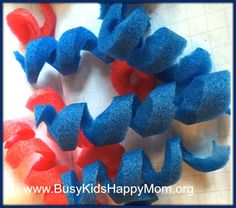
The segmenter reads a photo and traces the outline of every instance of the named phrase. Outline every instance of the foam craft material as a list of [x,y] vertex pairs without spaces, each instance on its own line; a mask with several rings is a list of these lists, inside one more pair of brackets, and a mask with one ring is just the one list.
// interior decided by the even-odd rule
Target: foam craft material
[[15,57],[22,67],[27,77],[28,82],[31,84],[35,84],[42,69],[45,63],[52,65],[58,72],[65,76],[77,72],[79,63],[81,58],[80,53],[81,50],[89,51],[95,56],[106,63],[111,63],[114,59],[99,51],[97,47],[97,39],[95,35],[90,31],[83,27],[78,27],[66,31],[62,35],[58,41],[51,37],[45,37],[34,40],[28,43],[26,47],[25,57],[21,55],[18,51],[14,52]]
[[140,7],[136,9],[124,19],[122,12],[123,4],[113,4],[108,11],[102,23],[98,38],[98,46],[99,50],[117,59],[121,60],[125,60],[132,52],[135,47],[138,46],[144,34],[150,25],[149,18],[144,9]]
[[37,105],[49,104],[53,106],[57,112],[58,112],[64,108],[65,107],[65,103],[61,96],[57,92],[52,89],[48,87],[45,88],[36,90],[28,99],[26,104],[26,108],[27,108],[33,112],[34,111],[34,107]]
[[106,166],[108,175],[113,178],[116,174],[121,160],[122,155],[125,151],[124,147],[122,145],[118,144],[113,144],[115,145],[108,145],[100,147],[96,147],[82,148],[81,152],[79,154],[78,158],[76,162],[77,165],[82,168],[87,165],[97,161],[102,161],[105,166]]
[[179,63],[173,65],[157,75],[157,79],[167,82],[172,82],[174,81],[178,84],[182,85],[186,85],[190,82],[191,82],[194,77],[202,75],[207,74],[209,73],[212,67],[212,63],[210,55],[207,51],[201,48],[197,48],[189,55],[185,56],[181,59],[180,59]]
[[56,157],[54,152],[41,140],[39,139],[34,138],[29,140],[23,141],[24,140],[19,141],[12,145],[8,151],[7,152],[5,159],[8,164],[14,169],[18,167],[23,160],[28,157],[33,153],[37,153],[41,154],[41,156],[38,161],[35,162],[32,168],[33,169],[37,170],[38,169],[42,170],[43,169],[47,169],[55,164]]
[[187,42],[184,38],[175,33],[168,28],[162,27],[154,32],[154,33],[146,39],[141,47],[135,48],[129,57],[128,56],[127,62],[129,65],[146,73],[154,74],[163,71],[172,65],[181,54],[186,46]]
[[119,60],[126,60],[129,65],[146,73],[158,73],[165,70],[173,64],[177,58],[183,51],[186,46],[187,41],[182,37],[170,30],[164,27],[159,29],[145,40],[142,38],[150,25],[149,18],[144,9],[142,8],[135,8],[126,18],[122,13],[122,4],[113,4],[107,12],[100,30],[98,40],[98,46],[101,51]]
[[217,117],[226,112],[230,104],[230,72],[226,70],[225,71],[221,71],[200,76],[194,78],[186,88],[180,97],[177,102],[178,102],[175,117],[178,120],[186,124],[192,124],[213,119]]
[[225,112],[229,105],[230,99],[230,75],[228,71],[221,71],[197,77],[188,85],[182,94],[176,94],[176,87],[175,83],[171,83],[163,84],[157,87],[151,92],[143,103],[133,94],[129,94],[115,97],[107,109],[94,119],[90,115],[86,103],[78,103],[67,106],[61,111],[58,114],[53,107],[49,105],[35,106],[35,115],[36,127],[42,122],[46,123],[49,133],[58,144],[62,150],[68,151],[73,150],[78,146],[79,130],[82,129],[87,139],[95,146],[100,146],[119,143],[123,141],[126,133],[129,126],[140,135],[144,137],[150,136],[162,133],[167,129],[172,119],[174,118],[186,124],[191,124],[213,119]]
[[27,10],[23,8],[19,8],[9,13],[6,17],[7,23],[11,30],[22,44],[25,45],[30,41],[44,36],[54,36],[54,32],[56,23],[56,17],[54,12],[50,4],[44,3],[40,3],[40,8],[43,14],[45,21],[42,27],[40,27],[37,21],[33,15]]
[[[36,153],[40,154],[40,157],[35,161],[31,168],[29,173],[26,178],[26,184],[30,186],[45,185],[52,185],[61,183],[60,174],[69,170],[66,166],[56,166],[56,156],[54,152],[40,139],[34,138],[35,133],[30,126],[26,123],[22,121],[15,121],[5,121],[3,126],[4,138],[5,146],[3,147],[7,149],[5,160],[13,169],[18,168],[22,161],[33,154]],[[44,193],[44,197],[43,204],[68,204],[66,197],[64,193],[57,194],[53,193],[48,194]],[[58,198],[60,194],[60,200],[57,200],[57,202],[53,202],[53,200],[57,196]]]
[[101,3],[100,6],[100,14],[99,19],[104,19],[105,16],[108,10],[109,10],[113,3]]
[[19,136],[22,139],[29,139],[34,137],[35,136],[35,132],[32,129],[30,125],[26,123],[21,121],[7,120],[5,120],[3,126],[3,142],[7,142],[15,136]]
[[[91,116],[85,103],[77,103],[66,106],[59,94],[48,88],[37,91],[28,101],[26,106],[35,113],[36,127],[42,122],[46,124],[50,135],[63,151],[75,150],[78,146],[83,148],[76,164],[83,168],[82,178],[79,172],[69,171],[68,167],[56,164],[56,155],[42,140],[35,138],[35,133],[30,126],[23,122],[13,122],[9,121],[4,124],[4,140],[7,151],[6,160],[13,168],[18,167],[22,161],[32,153],[38,153],[42,155],[33,165],[25,181],[28,186],[52,186],[57,183],[65,186],[87,184],[100,185],[135,186],[153,185],[158,186],[168,186],[177,182],[180,178],[183,161],[198,171],[205,172],[214,171],[224,166],[229,159],[230,151],[229,146],[219,145],[213,140],[211,155],[205,158],[198,158],[191,154],[183,145],[179,136],[167,140],[166,145],[164,162],[160,171],[156,172],[144,151],[140,149],[130,152],[124,153],[124,148],[118,144],[124,140],[126,130],[130,127],[143,137],[159,134],[165,131],[173,118],[187,124],[191,124],[216,118],[224,112],[229,113],[230,93],[230,72],[224,71],[209,74],[212,65],[209,53],[203,49],[199,48],[183,58],[177,64],[176,61],[186,46],[186,40],[167,28],[160,28],[144,40],[145,33],[150,25],[149,18],[143,8],[136,8],[127,15],[123,14],[126,7],[122,4],[113,4],[101,9],[101,18],[104,18],[98,38],[90,31],[82,27],[71,29],[65,32],[58,41],[51,37],[46,37],[31,41],[26,48],[25,58],[19,52],[15,52],[15,56],[23,68],[28,80],[31,84],[36,83],[41,70],[45,63],[49,63],[63,75],[68,75],[76,72],[81,58],[80,51],[85,49],[106,63],[110,63],[115,59],[124,60],[132,67],[148,74],[157,74],[159,79],[168,83],[163,84],[154,89],[149,93],[139,95],[141,99],[146,98],[142,103],[133,93],[115,97],[107,109],[94,120]],[[56,195],[55,193],[44,194],[44,203],[51,204],[56,200],[61,204],[90,204],[101,203],[96,200],[96,194],[84,192],[77,197],[72,193]],[[30,34],[30,38],[46,34],[51,35],[54,31],[53,24],[50,20],[50,12],[46,11],[45,16],[46,22],[39,32],[36,20],[26,14],[23,21],[19,10],[14,15],[19,16],[17,23],[28,22],[26,27],[33,25],[29,30],[24,30]],[[117,203],[133,204],[137,203],[149,204],[158,199],[156,195],[148,193],[129,195],[110,193],[110,197]],[[118,73],[126,73],[118,71],[117,76],[113,75],[114,83],[119,85]],[[25,41],[25,32],[19,39]],[[78,175],[82,180],[78,180]]]
[[[63,150],[73,150],[76,148],[78,141],[79,129],[82,129],[87,139],[96,146],[100,146],[119,143],[124,139],[128,127],[131,126],[135,131],[143,136],[151,136],[163,132],[167,127],[174,114],[174,107],[175,83],[160,86],[154,90],[142,105],[137,97],[132,94],[115,97],[109,107],[94,120],[91,116],[85,103],[72,104],[66,107],[61,111],[58,114],[53,107],[49,105],[41,105],[35,107],[35,115],[36,127],[42,122],[46,123],[49,133]],[[148,113],[142,109],[149,109]]]
[[110,77],[113,87],[119,95],[123,95],[129,93],[134,93],[142,100],[144,100],[151,90],[153,90],[157,84],[156,83],[156,79],[154,75],[152,75],[146,74],[129,66],[125,61],[120,61],[116,60],[111,64]]
[[[95,185],[100,184],[106,186],[115,184],[117,186],[142,186],[144,182],[148,185],[154,183],[155,186],[159,186],[170,185],[176,182],[179,178],[181,173],[182,157],[182,153],[180,147],[180,138],[176,137],[177,138],[172,138],[167,141],[166,146],[165,160],[162,169],[157,174],[145,153],[140,149],[130,152],[124,154],[117,174],[114,182],[108,177],[105,166],[100,162],[96,162],[90,165],[86,166],[83,170],[82,181],[80,182],[75,175],[74,171],[70,171],[61,175],[61,178],[64,186],[69,186],[73,185],[79,186],[82,184],[91,184]],[[117,203],[126,203],[134,201],[139,201],[152,202],[156,200],[157,196],[152,193],[142,193],[139,197],[137,193],[132,195],[125,195],[118,193],[110,192],[109,194],[112,199]],[[67,193],[67,198],[70,204],[94,204],[96,199],[95,193],[89,193],[85,192],[77,196],[71,193]]]
[[229,159],[230,151],[230,146],[228,145],[218,145],[214,139],[212,142],[212,152],[210,156],[203,158],[196,157],[189,152],[182,144],[181,147],[183,155],[183,159],[185,163],[186,163],[190,166],[196,170],[203,172],[209,172],[217,170],[221,168],[226,164]]

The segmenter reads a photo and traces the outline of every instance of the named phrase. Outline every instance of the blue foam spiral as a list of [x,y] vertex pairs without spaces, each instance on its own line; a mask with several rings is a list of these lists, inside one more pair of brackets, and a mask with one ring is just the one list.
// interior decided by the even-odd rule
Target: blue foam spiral
[[51,37],[43,37],[32,41],[27,44],[24,58],[18,51],[14,52],[16,58],[21,65],[27,77],[28,82],[31,84],[35,84],[42,69],[45,63],[47,63],[51,65],[59,72],[64,76],[75,73],[78,69],[78,67],[81,58],[80,54],[81,50],[89,51],[95,56],[106,63],[111,63],[114,59],[99,51],[97,45],[97,37],[90,31],[83,27],[78,27],[66,31],[62,35],[58,41]]

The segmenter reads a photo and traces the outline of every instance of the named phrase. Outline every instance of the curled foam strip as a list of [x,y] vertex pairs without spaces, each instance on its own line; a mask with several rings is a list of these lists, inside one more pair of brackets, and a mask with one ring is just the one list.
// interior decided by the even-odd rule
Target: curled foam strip
[[35,133],[29,125],[23,122],[13,121],[5,121],[4,124],[4,138],[3,142],[5,142],[5,148],[8,149],[5,159],[8,164],[14,169],[18,167],[23,160],[30,155],[35,152],[41,154],[41,157],[36,161],[32,167],[32,169],[46,169],[52,167],[55,163],[56,159],[56,155],[55,154],[42,140],[35,138],[34,139]]
[[125,59],[132,53],[133,49],[137,46],[150,25],[149,18],[144,9],[145,8],[138,8],[133,11],[127,18],[124,18],[122,10],[123,6],[122,4],[113,4],[108,11],[105,17],[100,30],[98,38],[98,46],[101,51],[115,58],[120,60]]
[[214,139],[212,142],[212,151],[211,155],[205,158],[199,158],[192,155],[183,145],[183,143],[181,146],[183,157],[184,162],[186,163],[193,168],[199,171],[204,172],[209,172],[214,171],[221,168],[226,164],[229,159],[230,152],[230,148],[229,145],[218,145]]
[[175,118],[180,121],[186,124],[192,124],[204,121],[213,119],[226,112],[230,104],[230,72],[226,70],[195,77],[185,89],[182,94],[178,102],[176,112]]
[[45,88],[36,90],[29,98],[27,101],[26,106],[29,110],[33,112],[36,105],[50,104],[50,105],[54,106],[55,110],[58,112],[64,108],[65,106],[64,100],[62,99],[61,95],[52,89],[48,87]]
[[[105,166],[100,162],[96,162],[84,167],[81,184],[78,180],[73,171],[70,171],[61,175],[61,177],[64,186],[76,185],[78,186],[90,184],[97,185],[98,183],[105,186],[116,184],[114,185],[118,186],[142,186],[144,183],[148,185],[153,184],[156,186],[162,186],[174,184],[175,182],[179,180],[181,173],[182,159],[182,155],[180,145],[180,138],[177,137],[167,140],[166,145],[165,160],[161,171],[156,173],[150,161],[146,155],[143,150],[140,149],[130,152],[124,154],[116,177],[114,180],[114,182],[108,177]],[[129,195],[125,195],[117,193],[109,192],[110,197],[117,203],[126,203],[134,201],[139,201],[152,202],[157,200],[157,196],[152,193],[142,193],[139,197],[137,194]],[[96,199],[96,194],[84,192],[78,197],[71,193],[67,193],[67,198],[70,204],[94,204]]]
[[142,47],[134,49],[134,50],[128,58],[127,60],[128,64],[146,73],[150,73],[152,74],[160,72],[171,66],[175,61],[182,53],[185,47],[186,47],[187,41],[182,37],[167,28],[164,27],[159,29],[153,34],[146,39]]
[[77,27],[64,32],[58,41],[51,37],[45,37],[37,39],[28,43],[24,58],[18,51],[14,52],[15,56],[17,60],[21,65],[25,73],[30,84],[36,83],[39,75],[45,63],[49,63],[51,65],[63,75],[65,76],[76,72],[81,58],[80,53],[81,50],[89,51],[94,55],[106,63],[111,63],[114,59],[100,52],[97,47],[97,37],[90,31],[82,27]]
[[3,137],[3,142],[9,142],[10,139],[15,136],[19,136],[22,139],[29,139],[34,137],[35,135],[35,133],[30,126],[26,123],[20,121],[6,120],[5,122],[4,120]]
[[98,39],[98,46],[101,51],[117,59],[127,61],[129,65],[146,73],[157,73],[162,71],[171,66],[186,46],[186,40],[172,31],[166,28],[159,28],[154,34],[150,36],[143,42],[144,34],[150,25],[149,18],[144,9],[142,8],[138,8],[134,10],[125,18],[122,14],[122,4],[113,4],[108,11],[105,17],[101,27]]
[[186,56],[181,59],[180,60],[178,64],[175,64],[157,75],[158,79],[159,79],[166,82],[171,82],[175,81],[177,83],[181,85],[186,85],[191,82],[194,77],[202,75],[209,73],[212,67],[212,63],[210,55],[207,51],[201,48],[196,48],[191,54]]
[[40,27],[37,21],[33,15],[27,10],[22,8],[19,8],[15,10],[8,14],[6,18],[8,26],[9,26],[11,30],[17,37],[22,44],[25,45],[30,41],[44,36],[54,36],[54,33],[56,21],[56,17],[54,12],[50,5],[45,3],[40,3],[40,8],[43,14],[45,20],[44,24],[40,29]]
[[23,160],[33,153],[37,153],[41,154],[41,157],[37,160],[31,168],[35,170],[40,169],[47,169],[55,165],[56,158],[55,154],[42,140],[34,138],[33,139],[27,140],[20,140],[11,146],[7,152],[5,159],[8,164],[14,169],[18,167]]
[[[24,159],[34,153],[38,153],[42,156],[36,161],[35,161],[30,170],[25,180],[25,183],[30,186],[40,186],[44,185],[48,186],[52,186],[55,184],[61,184],[60,174],[69,170],[66,166],[56,165],[56,156],[54,152],[41,140],[34,137],[35,133],[29,125],[23,122],[15,121],[4,121],[4,137],[5,147],[7,151],[5,159],[8,164],[14,169],[18,167]],[[55,193],[49,193],[51,194],[44,193],[44,197],[43,204],[68,204],[64,193],[60,193],[59,195]],[[61,199],[53,202],[56,196]]]
[[186,124],[190,124],[209,120],[215,118],[225,112],[229,105],[230,101],[230,75],[228,71],[222,71],[197,77],[189,84],[183,93],[176,93],[176,87],[175,83],[163,84],[157,87],[151,92],[143,103],[133,94],[129,94],[115,97],[110,105],[94,121],[89,112],[86,103],[78,103],[67,106],[61,111],[58,114],[53,107],[49,105],[35,106],[35,119],[37,127],[42,122],[46,123],[49,133],[59,145],[62,150],[74,150],[78,144],[79,134],[79,130],[82,129],[87,139],[96,146],[100,146],[119,143],[123,141],[127,130],[129,126],[140,135],[144,137],[159,134],[165,131],[168,127],[172,119],[177,119]]
[[[36,127],[42,122],[45,122],[48,128],[49,133],[63,150],[73,150],[76,148],[78,141],[79,129],[81,128],[90,142],[97,146],[120,143],[124,138],[127,130],[130,125],[138,133],[144,136],[149,135],[154,135],[164,131],[173,117],[174,115],[174,99],[175,83],[160,86],[153,91],[142,105],[139,100],[135,95],[131,94],[115,97],[109,107],[94,120],[93,119],[88,111],[87,104],[83,103],[72,104],[66,107],[61,111],[58,114],[53,107],[49,105],[35,106],[35,115]],[[148,108],[148,112],[142,111]],[[158,111],[160,107],[163,111]]]

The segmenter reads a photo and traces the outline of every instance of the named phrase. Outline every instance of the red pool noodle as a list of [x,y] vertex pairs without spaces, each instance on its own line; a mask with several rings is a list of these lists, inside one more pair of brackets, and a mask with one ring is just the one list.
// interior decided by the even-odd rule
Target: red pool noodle
[[11,138],[11,137],[16,136],[16,135],[22,139],[29,139],[34,137],[35,136],[35,132],[32,129],[28,124],[24,122],[11,120],[6,120],[8,121],[4,121],[3,128],[3,142],[5,142]]
[[39,139],[33,138],[34,139],[26,140],[20,140],[13,144],[10,149],[8,149],[5,159],[6,161],[13,169],[18,167],[23,160],[31,155],[31,154],[36,153],[40,153],[41,155],[40,160],[36,161],[32,168],[36,170],[44,170],[54,166],[56,158],[55,154],[43,141]]
[[56,17],[50,4],[42,3],[40,3],[40,7],[42,12],[45,19],[45,22],[41,29],[37,21],[33,15],[27,10],[23,8],[19,8],[9,13],[6,18],[8,26],[10,27],[11,31],[15,34],[18,39],[23,45],[27,45],[28,42],[35,39],[45,36],[54,36],[54,33],[56,21]]

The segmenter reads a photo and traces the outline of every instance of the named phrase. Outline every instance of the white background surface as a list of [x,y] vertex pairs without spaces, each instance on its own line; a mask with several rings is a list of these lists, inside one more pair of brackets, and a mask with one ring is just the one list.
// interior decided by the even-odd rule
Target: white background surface
[[[6,24],[5,17],[13,9],[21,7],[29,9],[36,17],[41,25],[44,21],[38,8],[37,4],[15,4],[4,4],[4,28],[3,32],[4,38],[4,119],[13,119],[20,118],[27,115],[33,119],[33,115],[24,107],[27,99],[35,89],[50,86],[59,92],[64,98],[67,104],[78,102],[87,102],[90,111],[93,116],[96,116],[106,108],[116,94],[111,85],[109,78],[109,66],[103,63],[88,53],[84,53],[77,73],[63,78],[58,72],[48,65],[45,65],[40,75],[39,80],[37,85],[31,86],[27,83],[25,75],[20,66],[15,59],[12,52],[19,49],[24,54],[23,48],[19,43]],[[165,26],[177,32],[188,40],[188,46],[184,53],[187,54],[192,51],[197,47],[201,47],[209,51],[212,56],[214,66],[213,71],[227,69],[232,71],[232,4],[226,4],[200,3],[194,4],[190,3],[184,4],[177,3],[175,4],[144,4],[151,18],[152,27],[151,33],[160,27]],[[230,130],[230,121],[229,116],[224,115],[215,120],[194,125],[188,126],[182,124],[174,120],[168,131],[163,134],[147,138],[142,138],[130,129],[123,143],[127,151],[135,149],[137,147],[143,147],[145,151],[149,156],[154,166],[158,171],[161,166],[163,157],[163,146],[166,139],[175,134],[180,134],[183,138],[185,144],[194,154],[203,156],[209,154],[210,150],[210,142],[212,138],[216,138],[219,143],[231,143]],[[194,185],[194,194],[190,197],[185,194],[158,195],[160,199],[154,204],[230,204],[232,199],[231,192],[231,171],[230,162],[222,169],[212,173],[204,174],[196,171],[184,164],[183,169],[182,178],[174,187],[181,185]],[[99,13],[99,5],[94,3],[67,3],[63,4],[52,4],[57,16],[56,32],[55,36],[57,40],[65,30],[83,25],[97,35],[102,21],[98,19]],[[24,194],[23,189],[24,164],[13,172],[8,165],[4,164],[4,203],[11,204],[40,204],[42,199],[40,196],[31,194]],[[72,157],[70,155],[64,160],[70,160]]]

